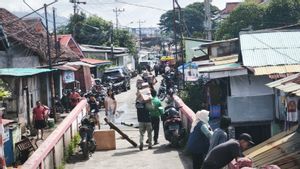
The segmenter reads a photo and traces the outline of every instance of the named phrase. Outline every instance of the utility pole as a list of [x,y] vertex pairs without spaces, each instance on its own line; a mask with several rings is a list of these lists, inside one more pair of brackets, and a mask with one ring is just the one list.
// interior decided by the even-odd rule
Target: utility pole
[[141,24],[146,22],[144,21],[139,20],[138,22],[139,26],[139,50],[141,50],[142,46],[141,40],[142,42],[142,37]]
[[79,4],[86,4],[86,2],[84,1],[74,0],[70,0],[70,3],[73,3],[73,8],[74,12],[73,10],[74,14],[74,15],[78,13],[78,9],[77,9]]
[[173,25],[174,39],[175,53],[176,63],[178,60],[178,56],[177,41],[177,33],[176,18],[176,11],[175,0],[171,0],[173,1]]
[[211,4],[210,6],[211,0],[206,0],[204,1],[205,5],[204,3],[205,7],[205,26],[207,33],[207,38],[208,40],[212,40],[212,28],[211,13]]
[[53,6],[53,19],[54,33],[55,47],[56,55],[56,59],[58,59],[60,51],[60,47],[59,42],[57,38],[56,22],[56,10]]
[[[47,4],[44,4],[45,16],[46,29],[47,37],[47,47],[48,51],[47,49],[48,61],[49,69],[52,70],[51,51],[50,39],[49,30],[48,21]],[[51,105],[54,116],[54,120],[56,121],[57,120],[56,117],[56,112],[54,100],[55,94],[54,83],[53,76],[53,72],[51,71],[49,74],[49,83],[50,89]]]
[[[181,57],[182,71],[183,77],[182,75],[183,89],[185,85],[185,67],[184,69],[185,61],[184,47],[183,38],[184,40],[183,33],[183,29],[182,22],[183,24],[182,16],[182,12],[181,7],[178,2],[177,0],[173,0],[173,8],[174,26],[174,30],[176,30],[174,34],[174,37],[176,42],[175,46],[176,54],[176,59],[178,62],[178,55],[177,40],[177,36],[176,21],[179,23],[179,33],[178,33],[180,36],[180,51]],[[178,11],[178,20],[176,20],[176,12],[176,8]]]
[[114,14],[115,12],[116,22],[116,29],[117,31],[119,26],[119,22],[118,18],[120,14],[121,13],[125,11],[124,7],[123,9],[114,8],[116,9],[113,9]]
[[114,27],[112,21],[111,24],[111,33],[110,38],[111,52],[111,57],[113,60],[114,56]]

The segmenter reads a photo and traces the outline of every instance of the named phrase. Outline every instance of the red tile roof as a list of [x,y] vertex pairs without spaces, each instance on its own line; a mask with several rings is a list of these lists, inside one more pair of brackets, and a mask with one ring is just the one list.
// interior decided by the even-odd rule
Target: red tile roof
[[66,46],[67,46],[69,42],[72,38],[72,35],[68,34],[64,35],[57,35],[58,40],[59,40],[61,45]]
[[[43,32],[37,32],[35,25],[39,22],[41,22],[42,21],[38,19],[33,22],[25,22],[7,10],[3,8],[0,8],[0,22],[2,23],[3,29],[9,40],[13,40],[23,45],[27,48],[38,54],[42,60],[47,61],[47,57],[46,53],[47,49],[47,45],[46,34],[45,30],[40,30]],[[51,57],[54,61],[61,60],[78,60],[79,56],[75,53],[65,48],[61,48],[61,53],[59,57],[60,58],[56,58],[55,52],[55,48],[52,46],[50,50],[51,50]],[[53,44],[54,43],[51,39],[51,43]]]
[[229,14],[235,10],[240,4],[240,2],[229,2],[225,4],[227,5],[226,6],[225,9],[222,10],[222,14]]
[[84,55],[81,49],[75,40],[72,36],[71,34],[67,34],[63,35],[58,35],[57,37],[61,45],[67,48],[68,48],[79,55],[79,56],[83,57]]

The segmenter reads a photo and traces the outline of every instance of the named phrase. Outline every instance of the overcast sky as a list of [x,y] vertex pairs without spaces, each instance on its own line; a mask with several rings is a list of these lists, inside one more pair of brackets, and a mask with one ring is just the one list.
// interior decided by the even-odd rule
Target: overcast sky
[[[152,26],[156,27],[160,17],[164,12],[163,10],[159,10],[130,5],[122,3],[118,3],[118,0],[79,0],[81,1],[85,1],[88,3],[85,5],[80,5],[86,12],[97,15],[107,20],[115,22],[115,16],[113,12],[113,8],[120,8],[126,10],[120,14],[119,19],[120,25],[124,26],[133,27],[137,27],[137,20],[147,21],[141,26],[146,27]],[[119,0],[119,1],[146,6],[154,7],[166,10],[172,9],[172,0]],[[5,8],[11,11],[23,11],[30,12],[30,10],[23,2],[23,0],[0,0],[0,7]],[[57,9],[57,13],[61,16],[68,17],[73,11],[73,7],[69,0],[58,0],[58,2],[54,5]],[[48,3],[54,0],[26,0],[32,7],[36,9],[41,7],[44,3]],[[231,2],[242,1],[240,0],[213,0],[211,4],[215,5],[221,9],[225,7],[226,2]],[[194,2],[201,2],[204,0],[178,0],[181,6],[183,7]]]

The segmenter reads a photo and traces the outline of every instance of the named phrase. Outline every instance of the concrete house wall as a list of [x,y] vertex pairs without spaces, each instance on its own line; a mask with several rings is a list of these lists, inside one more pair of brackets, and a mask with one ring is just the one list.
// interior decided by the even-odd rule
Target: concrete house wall
[[[30,113],[29,116],[32,123],[32,113],[31,113],[36,101],[41,100],[46,106],[49,102],[48,95],[48,86],[46,85],[47,77],[44,73],[43,75],[39,75],[22,77],[6,77],[2,79],[9,84],[15,84],[9,87],[11,87],[12,94],[11,98],[7,98],[4,102],[6,103],[7,107],[7,116],[13,118],[17,118],[20,123],[24,125],[28,122],[27,102],[29,102],[29,109]],[[0,68],[33,68],[42,65],[40,57],[35,54],[30,50],[22,45],[13,45],[6,51],[0,51]],[[26,91],[23,89],[28,85],[29,99],[27,101]],[[44,87],[43,90],[40,87],[42,83]],[[40,93],[44,93],[41,97]]]

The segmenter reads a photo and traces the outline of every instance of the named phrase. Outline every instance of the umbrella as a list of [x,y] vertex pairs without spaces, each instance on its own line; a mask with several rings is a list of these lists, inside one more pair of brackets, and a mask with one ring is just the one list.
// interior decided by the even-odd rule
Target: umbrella
[[174,57],[170,56],[163,56],[163,58],[162,56],[160,60],[163,61],[170,61],[176,59]]

